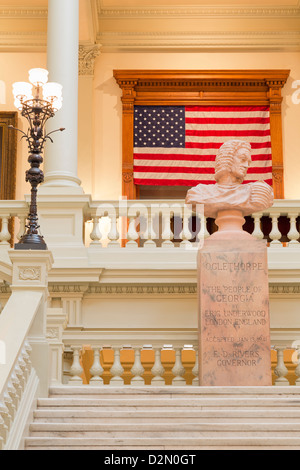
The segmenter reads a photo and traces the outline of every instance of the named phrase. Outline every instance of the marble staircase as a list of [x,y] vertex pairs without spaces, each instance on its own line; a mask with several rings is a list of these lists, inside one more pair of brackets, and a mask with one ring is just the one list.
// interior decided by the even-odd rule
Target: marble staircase
[[260,450],[271,449],[300,450],[300,387],[160,387],[94,387],[90,386],[72,387],[65,386],[51,389],[49,398],[39,399],[30,428],[30,435],[25,440],[25,450],[154,450],[241,449]]

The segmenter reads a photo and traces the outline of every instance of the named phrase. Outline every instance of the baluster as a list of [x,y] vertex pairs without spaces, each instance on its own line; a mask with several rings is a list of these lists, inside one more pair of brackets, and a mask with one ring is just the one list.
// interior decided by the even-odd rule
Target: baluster
[[93,229],[90,235],[90,238],[92,241],[90,245],[91,246],[95,246],[102,247],[102,245],[100,241],[102,237],[102,234],[100,230],[99,224],[100,216],[94,216],[93,219]]
[[12,381],[10,381],[7,386],[6,392],[9,398],[8,398],[8,402],[10,401],[9,399],[10,397],[11,401],[11,406],[7,409],[11,410],[12,414],[11,412],[12,419],[14,417],[17,411],[18,405],[18,396],[17,391]]
[[147,221],[147,225],[145,233],[144,231],[143,238],[147,240],[144,243],[144,247],[151,248],[155,248],[157,244],[153,241],[156,237],[156,234],[153,227],[153,219],[152,214],[151,207],[148,208]]
[[279,241],[282,235],[281,234],[278,228],[278,219],[280,215],[281,214],[270,214],[272,221],[272,229],[269,235],[270,239],[272,240],[270,244],[271,245],[281,245],[280,241]]
[[167,248],[174,248],[174,243],[172,242],[174,235],[171,229],[171,213],[169,209],[164,210],[166,211],[162,210],[161,214],[162,216],[163,230],[161,235],[162,241],[163,239],[162,247]]
[[2,437],[4,443],[6,442],[11,423],[11,419],[10,416],[9,411],[6,406],[3,402],[0,402],[0,437]]
[[189,228],[189,223],[192,212],[187,210],[185,206],[183,209],[182,229],[182,230],[179,236],[182,240],[181,244],[180,242],[180,247],[185,248],[191,246],[191,242],[190,241],[193,235],[192,234]]
[[6,392],[4,393],[3,398],[4,403],[8,410],[11,420],[12,423],[16,412],[16,407],[15,407],[13,399],[10,394],[10,390],[7,388]]
[[137,347],[134,348],[135,354],[135,359],[131,372],[134,376],[131,381],[131,385],[140,386],[144,386],[145,382],[142,376],[144,372],[144,367],[142,366],[141,357],[141,348]]
[[297,365],[295,370],[295,374],[297,378],[298,377],[295,382],[295,385],[300,386],[300,345],[297,345],[296,351],[297,357]]
[[300,236],[299,232],[298,232],[296,224],[296,220],[298,215],[298,213],[289,213],[288,216],[290,220],[290,229],[287,235],[287,236],[289,239],[289,245],[297,245],[299,244],[298,240]]
[[114,362],[112,368],[110,369],[110,373],[111,373],[113,377],[111,379],[109,385],[112,386],[122,386],[124,385],[124,381],[122,377],[121,376],[124,372],[124,370],[121,364],[120,357],[120,348],[115,348],[114,351]]
[[2,228],[0,234],[0,244],[5,245],[9,245],[9,241],[11,237],[8,228],[9,217],[2,217]]
[[93,348],[94,356],[94,361],[92,366],[90,370],[90,375],[91,373],[92,377],[90,380],[90,385],[95,386],[102,386],[103,384],[103,380],[101,377],[104,371],[103,367],[101,366],[100,359],[100,353],[101,349],[99,348]]
[[186,385],[186,382],[183,376],[185,374],[185,370],[182,363],[181,352],[181,348],[175,348],[175,363],[172,372],[175,376],[173,380],[172,381],[172,385],[175,386],[181,386]]
[[26,216],[18,216],[20,223],[19,230],[17,236],[17,238],[19,241],[24,234],[26,229],[25,225],[26,223]]
[[17,409],[22,395],[22,387],[18,378],[15,373],[14,371],[11,375],[11,382],[15,390],[16,394],[16,407]]
[[165,381],[163,377],[162,377],[165,371],[162,365],[161,360],[161,349],[159,348],[155,348],[155,361],[153,366],[151,370],[151,372],[154,376],[151,381],[151,385],[159,386],[163,386],[165,385]]
[[285,347],[279,346],[275,346],[275,350],[277,351],[277,365],[274,371],[275,375],[278,377],[275,381],[275,385],[278,386],[288,386],[289,382],[287,378],[284,377],[288,374],[288,370],[284,362],[284,353]]
[[192,370],[192,372],[195,377],[192,382],[192,385],[195,386],[199,386],[199,363],[198,352],[198,348],[194,348],[195,350],[195,364]]
[[136,216],[129,216],[129,224],[127,234],[127,239],[128,241],[126,245],[126,248],[134,248],[138,247],[138,243],[136,241],[139,237],[139,235],[136,229],[136,217],[138,216],[134,215]]
[[262,213],[255,213],[257,214],[253,214],[252,217],[254,221],[254,229],[252,233],[252,237],[253,236],[257,239],[263,239],[264,237],[263,231],[261,229],[261,221]]
[[19,366],[22,372],[22,374],[24,382],[24,385],[25,387],[28,379],[28,374],[27,365],[25,361],[25,351],[23,352],[22,350],[19,360]]
[[108,246],[108,248],[120,247],[119,238],[119,234],[117,226],[117,216],[114,212],[114,214],[109,214],[110,219],[111,223],[111,227],[109,232],[107,236],[110,241],[107,246]]
[[71,376],[68,383],[70,385],[78,386],[76,385],[82,385],[83,381],[81,377],[82,373],[83,373],[83,369],[80,363],[80,355],[81,347],[79,346],[74,346],[76,347],[72,347],[73,353],[73,362],[69,372]]
[[204,216],[204,214],[201,218],[201,233],[202,231],[202,225],[203,223],[204,231],[204,239],[207,239],[210,235],[210,234],[207,228],[207,217]]

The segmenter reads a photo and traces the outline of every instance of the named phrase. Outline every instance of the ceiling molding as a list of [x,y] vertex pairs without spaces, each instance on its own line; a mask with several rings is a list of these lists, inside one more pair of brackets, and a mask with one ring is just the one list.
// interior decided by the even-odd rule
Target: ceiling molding
[[0,31],[0,51],[3,52],[12,51],[25,52],[29,52],[46,51],[47,47],[47,34],[43,32],[30,31],[28,32],[13,31],[5,32]]
[[99,17],[104,19],[123,18],[167,18],[174,17],[178,18],[217,17],[286,17],[300,17],[300,7],[280,7],[276,6],[264,7],[259,7],[215,6],[204,6],[200,7],[196,6],[190,6],[184,7],[180,6],[168,7],[143,7],[103,8],[101,5],[101,0],[98,0],[98,13]]
[[184,50],[227,49],[236,49],[240,50],[247,49],[270,50],[300,50],[300,31],[283,31],[279,32],[269,31],[238,31],[222,32],[218,31],[212,32],[199,31],[193,32],[189,31],[172,33],[164,31],[157,32],[131,32],[127,33],[117,32],[103,32],[98,34],[97,41],[101,46],[101,52],[122,51],[180,50]]
[[32,7],[18,7],[2,6],[0,9],[0,18],[9,19],[18,19],[22,18],[27,19],[46,19],[48,16],[48,9],[45,7],[38,7],[40,8]]

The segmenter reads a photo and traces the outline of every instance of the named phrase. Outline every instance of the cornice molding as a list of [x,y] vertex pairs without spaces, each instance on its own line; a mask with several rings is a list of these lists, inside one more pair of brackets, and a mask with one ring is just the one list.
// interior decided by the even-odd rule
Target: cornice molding
[[2,6],[0,9],[0,18],[9,19],[21,19],[19,18],[30,19],[35,18],[42,19],[46,19],[48,16],[48,9],[45,7],[38,7],[40,8],[32,7],[26,7],[26,8],[19,6],[9,7],[11,6]]
[[300,31],[204,31],[197,31],[193,32],[189,31],[177,32],[155,31],[157,32],[103,32],[98,34],[97,41],[101,46],[101,52],[120,51],[166,50],[183,50],[228,49],[237,49],[241,50],[246,49],[273,50],[300,50]]
[[98,14],[100,18],[107,19],[114,19],[143,18],[190,18],[217,17],[236,18],[247,17],[251,18],[264,17],[273,18],[284,17],[291,18],[300,17],[300,7],[279,7],[275,6],[265,7],[245,7],[229,6],[225,7],[221,6],[204,6],[200,7],[196,6],[190,6],[184,7],[180,6],[168,7],[144,7],[132,8],[128,7],[118,8],[102,8],[101,4],[101,0],[98,0]]
[[26,32],[22,31],[0,31],[0,51],[18,51],[22,52],[33,51],[45,51],[47,47],[47,32],[31,31]]
[[[75,293],[78,296],[97,296],[114,297],[118,296],[123,297],[131,297],[142,296],[147,297],[152,296],[156,297],[165,296],[181,296],[197,298],[197,283],[178,284],[174,283],[162,284],[116,284],[104,284],[98,285],[92,284],[88,285],[72,284],[49,284],[49,292],[52,297],[60,297],[60,295],[64,297],[69,295],[73,297]],[[277,284],[269,284],[269,293],[273,298],[279,296],[279,297],[286,296],[300,298],[300,285],[287,283]],[[6,294],[10,292],[10,287],[6,285],[0,287],[0,295]]]

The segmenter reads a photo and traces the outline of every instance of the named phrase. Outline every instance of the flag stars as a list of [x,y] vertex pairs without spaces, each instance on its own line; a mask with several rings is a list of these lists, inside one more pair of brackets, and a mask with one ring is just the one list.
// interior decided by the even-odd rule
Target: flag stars
[[135,121],[134,128],[134,146],[137,147],[143,146],[147,147],[185,147],[185,129],[183,116],[185,112],[184,107],[174,106],[176,107],[146,106],[144,107],[136,106],[134,112],[134,117]]

